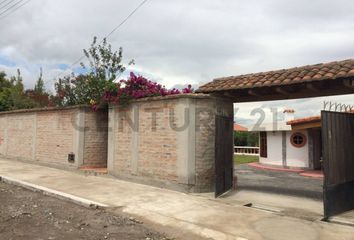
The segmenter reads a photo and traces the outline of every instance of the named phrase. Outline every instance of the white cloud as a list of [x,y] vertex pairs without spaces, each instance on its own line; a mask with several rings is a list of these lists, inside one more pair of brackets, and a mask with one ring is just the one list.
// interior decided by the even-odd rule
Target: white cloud
[[[349,30],[354,28],[354,16],[352,12],[354,1],[348,0],[315,0],[311,1],[299,0],[240,1],[232,0],[215,1],[211,0],[178,1],[150,0],[109,39],[114,48],[123,47],[125,60],[135,59],[136,64],[133,69],[169,87],[191,83],[196,85],[210,81],[217,77],[270,70],[349,58],[354,58],[354,34]],[[112,0],[96,1],[72,0],[53,1],[37,0],[31,2],[8,17],[0,20],[0,56],[15,62],[17,66],[5,67],[0,65],[0,69],[14,73],[16,68],[21,68],[27,88],[33,86],[41,66],[49,86],[53,82],[53,78],[61,71],[57,64],[70,64],[83,54],[81,49],[89,47],[93,36],[104,37],[139,4],[140,0],[122,1]],[[296,106],[308,106],[303,109],[304,115],[311,114],[320,107],[310,100],[301,105],[297,105],[300,101],[290,102]],[[247,107],[242,107],[242,116],[249,118]],[[261,104],[250,103],[246,106],[260,106]],[[344,98],[351,100],[352,96]]]

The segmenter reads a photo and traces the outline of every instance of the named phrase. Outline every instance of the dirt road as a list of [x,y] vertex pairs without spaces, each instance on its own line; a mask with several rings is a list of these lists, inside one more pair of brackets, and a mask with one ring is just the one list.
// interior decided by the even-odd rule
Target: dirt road
[[63,239],[67,240],[76,239],[94,240],[103,239],[137,240],[138,239],[148,240],[159,239],[157,240],[168,239],[162,234],[158,233],[150,229],[145,224],[134,218],[122,215],[115,215],[104,210],[93,209],[89,209],[64,201],[38,193],[27,190],[16,186],[10,185],[0,182],[0,239],[4,239],[8,240],[13,239],[30,240],[34,239],[38,240],[42,239],[55,240]]

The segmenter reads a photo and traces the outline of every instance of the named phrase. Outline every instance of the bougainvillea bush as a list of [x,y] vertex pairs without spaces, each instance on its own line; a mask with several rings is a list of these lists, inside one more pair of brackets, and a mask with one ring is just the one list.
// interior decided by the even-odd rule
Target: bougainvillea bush
[[102,97],[102,102],[98,103],[93,100],[90,102],[93,108],[93,109],[97,109],[98,104],[110,103],[119,104],[128,104],[132,100],[148,97],[161,96],[166,96],[171,95],[182,94],[193,93],[192,85],[188,85],[188,87],[181,90],[175,89],[167,89],[162,85],[147,79],[142,76],[138,76],[131,72],[128,80],[121,80],[117,83],[113,83],[108,86]]

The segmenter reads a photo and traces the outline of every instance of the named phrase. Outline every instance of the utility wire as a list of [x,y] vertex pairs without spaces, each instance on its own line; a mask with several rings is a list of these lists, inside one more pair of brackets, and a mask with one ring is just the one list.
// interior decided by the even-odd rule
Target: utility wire
[[6,17],[14,12],[26,4],[32,0],[27,0],[27,1],[18,6],[10,12],[6,14],[1,16],[1,13],[0,15],[0,19],[2,19]]
[[12,0],[10,1],[1,7],[0,6],[0,10],[5,8],[10,4],[16,0]]
[[[116,31],[123,25],[144,5],[148,0],[144,0],[128,15],[127,16],[127,17],[122,20],[124,21],[121,22],[110,32],[101,40],[100,44],[105,40],[103,39],[107,39]],[[86,57],[83,55],[70,65],[70,69],[78,63],[83,59]],[[57,80],[56,79],[64,73],[64,71],[59,74],[52,80],[53,82]]]
[[1,5],[8,0],[2,0],[4,1],[0,2],[0,6]]
[[117,26],[108,34],[105,37],[106,39],[111,35],[126,22],[131,17],[140,9],[138,8],[140,8],[149,0],[143,0],[127,17]]
[[19,4],[25,0],[21,0],[17,2],[6,9],[4,11],[0,12],[0,16],[12,9],[14,8]]
[[24,1],[25,0],[21,0],[11,6],[5,10],[1,12],[0,11],[0,16],[5,14],[7,12],[11,10],[16,7],[16,6]]

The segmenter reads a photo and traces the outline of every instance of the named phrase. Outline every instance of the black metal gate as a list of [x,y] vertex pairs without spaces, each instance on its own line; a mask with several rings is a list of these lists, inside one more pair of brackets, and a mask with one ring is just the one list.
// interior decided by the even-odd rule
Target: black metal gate
[[233,123],[233,119],[228,117],[216,116],[215,123],[216,130],[215,141],[215,183],[215,197],[217,197],[228,191],[232,188],[233,184]]
[[322,111],[321,115],[322,123],[323,155],[324,179],[324,216],[326,218],[354,209],[354,114],[348,113],[338,112]]

